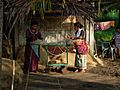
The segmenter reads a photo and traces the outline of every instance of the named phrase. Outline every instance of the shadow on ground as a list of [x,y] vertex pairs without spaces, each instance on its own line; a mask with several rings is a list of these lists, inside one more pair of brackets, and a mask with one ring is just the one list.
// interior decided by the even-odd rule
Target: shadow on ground
[[[87,82],[75,79],[72,79],[59,76],[55,75],[57,76],[53,75],[54,76],[48,75],[34,74],[30,74],[28,86],[27,90],[120,90],[120,87],[113,85],[109,84],[105,84],[93,82]],[[24,81],[26,81],[25,79]]]

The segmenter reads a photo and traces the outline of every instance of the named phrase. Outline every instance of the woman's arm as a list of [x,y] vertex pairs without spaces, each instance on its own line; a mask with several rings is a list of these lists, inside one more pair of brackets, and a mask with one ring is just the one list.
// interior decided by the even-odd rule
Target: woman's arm
[[40,32],[38,30],[38,39],[39,39],[43,40],[43,38]]
[[70,38],[74,40],[77,39],[82,39],[82,36],[78,37],[72,37]]
[[33,37],[34,36],[30,35],[29,29],[27,29],[26,32],[26,41],[30,42],[30,40],[31,42]]

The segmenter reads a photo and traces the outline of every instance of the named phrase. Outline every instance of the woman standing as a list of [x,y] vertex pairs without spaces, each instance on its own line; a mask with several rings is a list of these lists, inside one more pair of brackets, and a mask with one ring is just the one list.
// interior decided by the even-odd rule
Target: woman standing
[[75,35],[71,37],[69,36],[66,37],[74,40],[74,41],[76,52],[75,61],[76,71],[79,72],[85,72],[85,71],[87,68],[87,61],[85,57],[86,55],[85,54],[87,53],[88,49],[86,46],[87,46],[85,42],[85,32],[83,28],[83,26],[80,22],[76,22],[75,24],[74,22]]
[[39,45],[32,45],[31,43],[38,39],[41,39],[42,41],[43,37],[42,39],[41,34],[38,29],[38,22],[37,21],[33,21],[32,20],[30,29],[27,29],[26,32],[26,41],[25,52],[25,56],[24,69],[26,73],[28,70],[32,72],[36,72],[38,70],[38,66],[39,54]]

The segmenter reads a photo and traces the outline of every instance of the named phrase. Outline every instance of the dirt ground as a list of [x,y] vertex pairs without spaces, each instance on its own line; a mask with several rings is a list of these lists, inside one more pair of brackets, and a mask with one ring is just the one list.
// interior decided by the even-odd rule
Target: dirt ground
[[[66,73],[63,73],[63,74],[51,71],[48,73],[44,73],[40,71],[36,73],[30,73],[29,79],[28,81],[28,85],[26,89],[27,90],[120,90],[120,61],[119,59],[115,61],[111,61],[110,59],[105,59],[104,62],[105,65],[103,66],[98,66],[94,68],[89,68],[88,66],[88,69],[86,73],[78,73],[70,71]],[[21,87],[20,86],[18,90],[25,90],[25,88],[27,80],[27,74],[25,74],[23,85]]]
[[106,66],[98,66],[89,70],[90,73],[93,73],[101,75],[105,75],[115,77],[120,77],[120,59],[118,59],[114,61],[110,60],[112,59],[107,58],[103,60],[103,61],[105,65]]

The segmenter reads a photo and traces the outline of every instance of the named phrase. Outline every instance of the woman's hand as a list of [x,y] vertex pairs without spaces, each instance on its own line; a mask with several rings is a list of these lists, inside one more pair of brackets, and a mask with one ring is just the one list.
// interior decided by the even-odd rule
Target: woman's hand
[[66,39],[70,39],[70,36],[68,35],[65,36]]
[[71,36],[70,39],[72,39],[72,40],[76,38],[73,36]]

